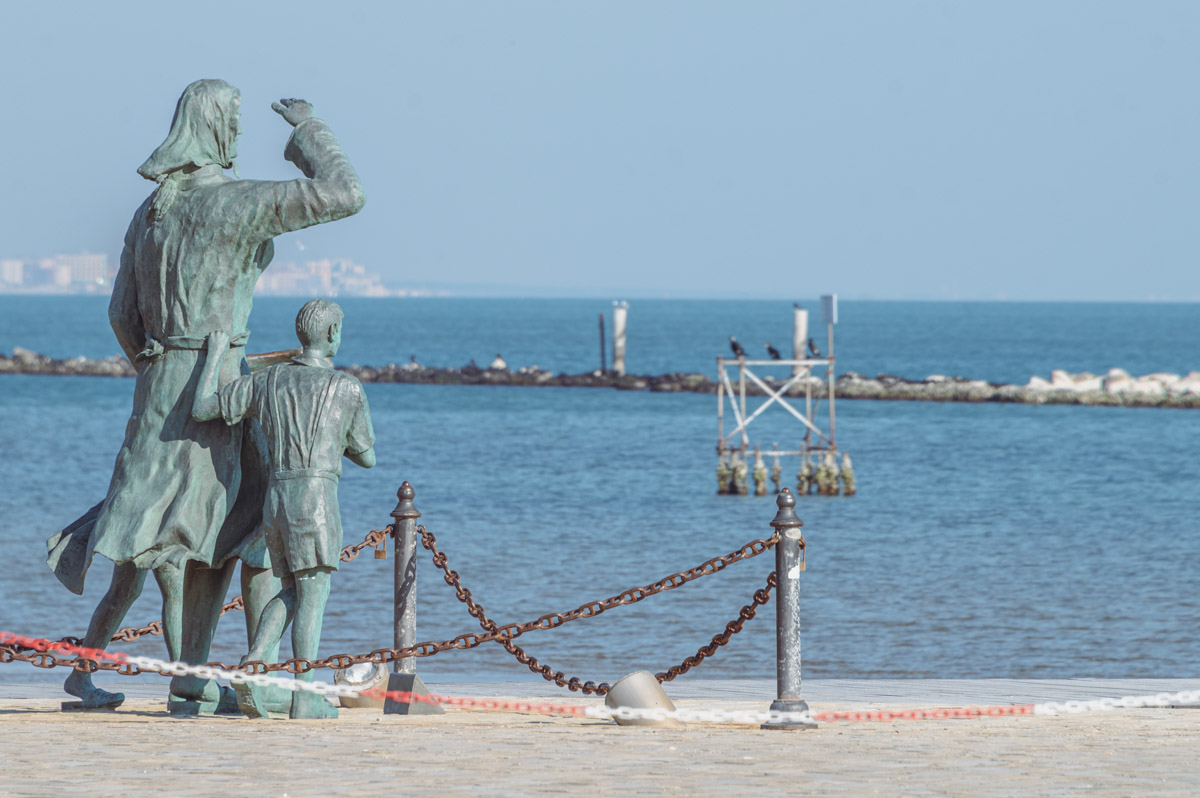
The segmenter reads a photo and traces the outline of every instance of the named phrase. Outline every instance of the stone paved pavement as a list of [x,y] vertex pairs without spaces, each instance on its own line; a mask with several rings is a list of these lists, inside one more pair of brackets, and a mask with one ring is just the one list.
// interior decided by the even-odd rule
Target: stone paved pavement
[[[249,720],[241,718],[174,719],[166,715],[155,683],[142,680],[121,711],[86,715],[58,712],[58,692],[43,686],[0,684],[0,795],[59,795],[86,789],[89,796],[166,794],[187,796],[242,795],[290,796],[398,793],[409,795],[658,794],[989,795],[1200,795],[1200,710],[1155,708],[1069,716],[880,723],[826,724],[814,731],[782,732],[696,723],[683,730],[636,729],[580,718],[450,710],[445,716],[387,717],[374,710],[344,710],[336,721]],[[805,690],[814,711],[880,706],[885,708],[997,702],[1109,696],[1194,688],[1196,680],[1028,682],[1024,681],[812,682]],[[680,707],[764,708],[772,693],[768,682],[692,682],[668,688]],[[565,703],[588,701],[531,683],[433,684],[437,693],[555,698]]]

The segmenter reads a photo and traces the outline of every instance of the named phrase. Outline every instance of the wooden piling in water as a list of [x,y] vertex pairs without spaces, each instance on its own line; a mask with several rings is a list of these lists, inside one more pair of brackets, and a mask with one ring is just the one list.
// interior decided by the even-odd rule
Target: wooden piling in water
[[624,376],[626,372],[626,326],[628,303],[623,301],[619,302],[614,301],[613,306],[613,357],[612,370],[619,376]]
[[844,453],[841,466],[842,495],[849,497],[856,495],[856,482],[851,459],[848,453]]
[[[794,304],[794,323],[792,357],[793,361],[799,361],[807,358],[806,346],[808,335],[808,311],[798,304]],[[799,375],[806,367],[797,363],[792,366],[792,376]]]
[[766,496],[768,492],[767,488],[768,472],[757,443],[754,448],[754,455],[755,461],[752,473],[752,478],[754,482],[756,496]]
[[605,331],[605,314],[599,313],[599,335],[600,357],[600,370],[602,374],[608,370],[607,365]]

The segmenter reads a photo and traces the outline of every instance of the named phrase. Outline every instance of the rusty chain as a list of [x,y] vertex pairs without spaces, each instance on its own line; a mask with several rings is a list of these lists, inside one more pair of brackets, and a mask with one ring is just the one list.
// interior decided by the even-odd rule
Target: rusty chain
[[[364,548],[376,547],[376,558],[382,559],[386,557],[386,549],[382,547],[388,537],[394,536],[394,525],[389,525],[384,528],[370,531],[361,543],[347,546],[341,550],[340,557],[341,562],[348,562],[356,558]],[[379,556],[382,551],[383,557]]]
[[714,655],[719,648],[729,643],[731,637],[741,631],[746,621],[755,617],[758,607],[769,602],[771,589],[777,586],[777,573],[773,571],[768,575],[766,586],[753,594],[751,603],[742,607],[737,617],[729,622],[721,633],[715,635],[709,643],[699,648],[696,654],[685,658],[681,663],[655,675],[659,683],[669,681],[697,666],[705,659]]
[[[559,686],[588,694],[605,695],[611,687],[608,683],[583,682],[577,677],[570,677],[541,663],[511,640],[524,631],[553,628],[582,617],[593,617],[611,608],[635,603],[655,594],[673,589],[703,576],[718,572],[730,564],[756,556],[774,547],[780,539],[778,531],[766,540],[755,540],[727,555],[711,559],[692,569],[671,575],[648,586],[630,589],[605,600],[590,602],[572,611],[546,615],[536,621],[518,626],[516,634],[500,635],[501,630],[515,626],[500,627],[488,618],[482,606],[474,600],[470,591],[461,585],[459,574],[449,568],[447,556],[438,550],[435,536],[423,526],[417,528],[423,547],[431,552],[434,565],[443,571],[443,580],[455,590],[456,597],[467,606],[468,613],[477,620],[482,628],[520,662],[536,673]],[[693,656],[686,658],[680,665],[669,668],[667,672],[656,676],[660,682],[672,679],[698,664],[728,642],[756,612],[756,607],[769,601],[769,590],[775,583],[775,575],[772,571],[765,589],[756,591],[752,603],[742,608],[738,617]]]
[[[70,665],[89,673],[96,670],[119,670],[110,662],[94,662],[87,660],[66,659],[49,652],[38,652],[36,658],[18,647],[0,647],[0,664],[16,660],[27,661],[38,667],[57,667],[63,665]],[[383,543],[396,533],[394,528],[390,524],[382,529],[372,529],[360,543],[344,547],[338,559],[346,563],[358,556],[365,548],[376,547],[376,558],[383,549]],[[127,626],[109,638],[109,642],[131,643],[147,635],[162,635],[162,620],[152,620],[144,626]],[[221,615],[238,610],[245,610],[246,606],[240,595],[236,595],[221,607]],[[67,636],[59,638],[59,642],[70,643],[74,646],[80,646],[79,637]],[[138,671],[127,675],[136,676]],[[77,662],[85,665],[77,667]]]
[[[567,622],[595,616],[614,607],[636,603],[652,595],[674,589],[704,576],[716,573],[733,563],[754,557],[774,547],[780,539],[777,532],[765,540],[757,539],[724,556],[713,558],[691,569],[671,575],[648,585],[629,589],[603,600],[589,602],[571,611],[548,614],[528,623],[500,625],[490,619],[461,582],[459,575],[448,567],[448,557],[437,549],[436,537],[422,526],[418,528],[423,547],[430,551],[435,566],[442,570],[444,581],[454,589],[458,599],[467,605],[468,613],[478,620],[485,634],[467,633],[441,642],[423,642],[404,649],[383,648],[361,655],[339,654],[316,660],[293,658],[280,663],[252,661],[235,666],[217,662],[205,664],[229,670],[246,670],[252,673],[283,671],[298,675],[319,668],[346,668],[364,662],[387,664],[399,659],[429,657],[446,650],[469,650],[488,642],[497,641],[519,661],[547,680],[574,691],[603,696],[611,686],[606,683],[584,682],[543,665],[514,643],[513,639],[528,631],[557,628]],[[38,652],[15,646],[0,646],[0,664],[23,661],[45,668],[68,666],[85,672],[110,671],[123,675],[137,675],[143,672],[137,665],[127,662],[98,661],[58,655],[51,651]],[[672,679],[696,666],[729,641],[770,597],[768,592],[777,582],[773,571],[768,578],[766,587],[755,592],[752,602],[741,609],[738,616],[692,656],[656,676],[660,682]],[[344,548],[341,555],[343,561],[352,560],[365,548],[382,544],[395,530],[390,526],[369,532],[362,543]],[[154,622],[145,627],[122,629],[112,640],[133,641],[146,634],[161,634],[161,622]],[[223,607],[222,615],[233,609],[244,609],[239,595]],[[66,637],[62,641],[78,645],[78,638]]]
[[[114,670],[126,675],[136,675],[142,671],[134,666],[133,672],[122,671],[113,663],[104,662],[98,663],[88,660],[60,657],[50,652],[30,652],[17,646],[2,646],[0,650],[0,665],[16,661],[25,661],[40,667],[71,666],[86,672],[97,670]],[[362,542],[344,547],[340,554],[340,561],[348,562],[356,558],[366,548],[375,547],[379,559],[379,551],[387,552],[382,547],[385,541],[394,534],[394,527],[389,525],[381,529],[369,531]],[[148,635],[163,635],[162,621],[158,620],[141,627],[126,627],[119,630],[110,638],[110,642],[132,642]],[[239,595],[223,605],[220,615],[224,616],[227,612],[244,610],[243,596]],[[81,645],[81,639],[73,636],[63,636],[58,641],[75,645]]]
[[[374,547],[379,548],[393,532],[393,526],[389,525],[383,529],[370,530],[362,542],[344,547],[340,554],[340,562],[348,562],[356,558],[364,548]],[[110,642],[132,642],[146,635],[163,635],[162,621],[155,621],[143,627],[128,627],[121,629],[111,637]],[[231,611],[244,610],[243,596],[238,595],[222,607],[221,616]],[[77,639],[63,637],[62,642],[78,641]]]

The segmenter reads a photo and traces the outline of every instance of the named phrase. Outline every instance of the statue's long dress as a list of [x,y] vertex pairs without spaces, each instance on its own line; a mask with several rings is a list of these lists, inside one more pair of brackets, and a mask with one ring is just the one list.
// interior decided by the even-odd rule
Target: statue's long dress
[[160,220],[148,221],[149,198],[139,209],[128,230],[110,306],[110,320],[124,351],[136,357],[138,370],[133,409],[106,498],[99,511],[82,566],[85,570],[94,553],[142,568],[194,560],[214,567],[230,556],[240,556],[253,566],[266,567],[265,550],[256,531],[261,521],[264,484],[257,452],[243,442],[262,429],[193,420],[190,412],[203,361],[206,335],[215,330],[227,331],[235,340],[221,367],[221,385],[248,371],[243,345],[254,285],[273,254],[273,236],[349,216],[360,209],[365,199],[359,179],[329,128],[317,118],[297,125],[284,153],[310,178],[279,182],[232,180],[211,166],[183,180],[179,194]]

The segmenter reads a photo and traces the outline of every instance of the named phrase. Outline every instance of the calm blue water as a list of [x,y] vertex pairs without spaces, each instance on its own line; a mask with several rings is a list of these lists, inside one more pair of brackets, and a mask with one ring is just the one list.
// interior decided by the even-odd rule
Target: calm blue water
[[[1100,373],[1117,366],[1136,374],[1200,370],[1200,304],[842,302],[836,343],[840,372],[849,369],[871,376],[884,372],[917,379],[934,373],[1024,384],[1035,373],[1047,378],[1053,368]],[[612,310],[609,302],[593,300],[433,299],[392,300],[340,299],[348,318],[340,362],[373,365],[408,361],[412,354],[422,363],[444,367],[461,366],[473,359],[485,367],[499,350],[512,368],[534,364],[559,372],[579,373],[599,367],[598,315]],[[716,355],[729,354],[728,335],[736,335],[751,356],[764,356],[766,342],[790,355],[792,302],[636,300],[629,309],[627,366],[631,373],[657,374],[675,371],[714,373]],[[107,322],[105,297],[0,297],[0,353],[19,345],[61,358],[78,355],[101,357],[120,352]],[[251,317],[251,351],[267,351],[295,346],[293,321],[301,299],[259,298]],[[819,324],[818,302],[810,299],[810,333],[824,352],[826,329]]]
[[[810,546],[804,588],[806,677],[1186,677],[1200,674],[1200,645],[1194,633],[1200,602],[1198,511],[1200,412],[1187,411],[845,401],[838,404],[838,442],[854,456],[861,492],[855,499],[804,499],[799,508]],[[347,465],[340,492],[348,543],[388,521],[398,483],[407,478],[417,487],[417,505],[470,589],[497,621],[524,620],[643,584],[768,534],[774,499],[714,495],[714,397],[585,390],[368,385],[381,464],[369,472]],[[1189,305],[1097,305],[846,303],[838,331],[838,356],[843,368],[916,377],[938,372],[1014,382],[1054,368],[1186,371],[1200,366],[1194,341],[1200,307]],[[66,592],[43,565],[45,537],[103,496],[130,407],[132,380],[0,376],[0,627],[38,635],[79,634],[106,585],[108,566],[98,560],[82,598]],[[500,350],[513,366],[531,363],[576,373],[597,366],[596,317],[606,302],[539,300],[349,300],[343,362],[377,363],[409,357],[441,366],[485,361]],[[536,657],[587,680],[676,663],[723,627],[771,569],[769,555],[634,606],[521,640]],[[630,309],[630,367],[632,371],[711,370],[730,332],[749,345],[790,339],[790,303],[638,301]],[[58,356],[115,352],[101,300],[0,297],[0,351],[19,344]],[[390,644],[391,563],[367,554],[337,573],[323,643],[325,653],[356,652]],[[768,677],[774,672],[771,606],[695,675],[701,677]],[[530,675],[497,646],[449,653],[419,663],[426,678],[518,679]],[[435,640],[475,628],[425,560],[421,573],[419,638]],[[252,317],[253,350],[288,346],[295,300],[259,300]],[[227,615],[213,651],[227,661],[245,652],[240,619]],[[767,412],[756,440],[794,441],[795,423]],[[160,614],[152,583],[127,620],[141,624]],[[0,679],[45,680],[51,673],[9,664]],[[129,650],[161,655],[161,641],[151,638]]]

